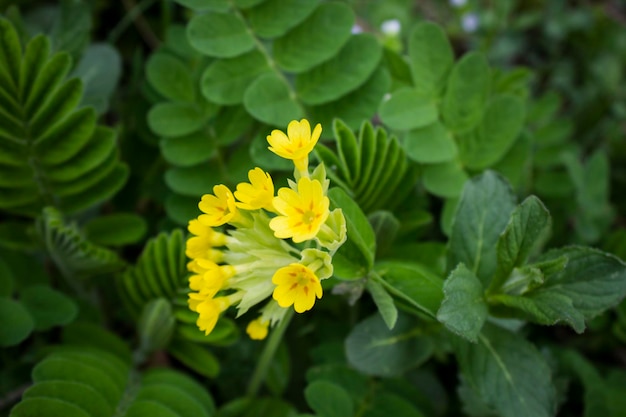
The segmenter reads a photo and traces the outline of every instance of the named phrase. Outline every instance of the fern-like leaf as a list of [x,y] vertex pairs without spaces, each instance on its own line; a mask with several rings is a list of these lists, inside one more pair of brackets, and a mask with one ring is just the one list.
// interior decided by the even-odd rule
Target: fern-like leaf
[[78,108],[83,94],[82,82],[78,78],[66,79],[71,66],[71,59],[68,53],[61,52],[50,55],[50,40],[42,34],[32,39],[23,50],[16,31],[8,20],[0,18],[0,110],[0,209],[20,215],[36,217],[44,206],[54,206],[68,213],[82,210],[108,198],[121,188],[128,174],[127,167],[119,162],[114,131],[96,124],[96,112],[90,107]]

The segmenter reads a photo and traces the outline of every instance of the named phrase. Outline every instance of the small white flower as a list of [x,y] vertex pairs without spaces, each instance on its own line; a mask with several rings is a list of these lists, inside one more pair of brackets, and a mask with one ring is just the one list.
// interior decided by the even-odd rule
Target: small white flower
[[358,34],[363,32],[363,28],[358,24],[354,24],[351,30],[351,33],[354,34]]
[[462,16],[461,26],[462,25],[464,31],[470,33],[476,31],[479,25],[479,19],[477,14],[473,13],[467,13]]
[[460,7],[464,6],[467,2],[467,0],[449,0],[449,3],[454,7]]
[[384,34],[393,36],[399,34],[399,33],[401,29],[401,24],[399,20],[395,19],[390,19],[392,20],[387,20],[382,23],[381,26],[381,30]]

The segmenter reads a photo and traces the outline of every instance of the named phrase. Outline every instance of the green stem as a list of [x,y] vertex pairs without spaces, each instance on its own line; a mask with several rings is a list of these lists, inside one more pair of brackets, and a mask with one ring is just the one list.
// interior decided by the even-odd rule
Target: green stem
[[284,333],[290,322],[294,314],[294,310],[290,307],[287,312],[276,328],[272,332],[262,352],[249,384],[247,394],[252,397],[256,396],[267,375],[267,373],[272,362],[279,345],[282,340]]

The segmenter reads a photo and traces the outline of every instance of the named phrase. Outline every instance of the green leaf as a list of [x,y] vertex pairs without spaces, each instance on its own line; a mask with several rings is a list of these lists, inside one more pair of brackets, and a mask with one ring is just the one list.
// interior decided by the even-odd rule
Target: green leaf
[[39,415],[74,417],[90,417],[90,415],[80,407],[67,402],[67,401],[60,399],[44,397],[40,397],[38,398],[28,398],[16,405],[11,412],[11,417],[27,417]]
[[447,127],[455,132],[461,132],[469,130],[478,124],[482,117],[489,85],[490,76],[489,67],[484,56],[478,52],[469,52],[454,67],[450,76],[442,105],[442,112],[443,120]]
[[497,265],[496,274],[490,285],[490,291],[498,289],[506,279],[515,267],[522,267],[534,250],[546,240],[551,229],[551,220],[549,212],[540,200],[536,196],[531,196],[526,199],[514,210],[504,231],[498,239],[497,248]]
[[38,285],[25,288],[20,293],[20,300],[34,320],[35,330],[46,330],[54,326],[65,325],[74,320],[78,312],[78,308],[74,301],[62,293],[44,285]]
[[147,224],[144,218],[132,213],[116,213],[111,215],[101,216],[93,219],[84,225],[83,229],[88,239],[97,244],[108,246],[122,246],[138,242],[143,238],[147,231]]
[[383,102],[379,110],[381,120],[387,125],[394,129],[401,130],[407,130],[425,127],[437,121],[438,117],[438,112],[435,100],[412,88],[404,88],[394,92],[389,99]]
[[7,297],[0,297],[0,346],[8,346],[17,345],[28,337],[34,328],[34,321],[26,308],[20,303]]
[[208,12],[209,13],[196,15],[189,23],[187,27],[187,34],[190,44],[200,52],[213,57],[224,58],[229,58],[237,56],[247,52],[255,47],[255,41],[245,24],[238,16],[230,13]]
[[444,126],[439,121],[420,128],[410,130],[404,137],[403,147],[408,157],[417,162],[428,164],[433,164],[451,161],[457,156],[457,146],[453,138]]
[[362,321],[354,327],[348,336],[345,343],[348,362],[359,371],[366,374],[384,377],[396,376],[418,365],[428,359],[433,351],[433,344],[431,340],[420,335],[419,323],[400,313],[395,327],[391,331],[387,326],[379,314],[375,314]]
[[156,53],[151,55],[146,65],[146,75],[147,79],[153,88],[161,95],[169,100],[187,102],[193,102],[195,97],[195,89],[189,68],[179,59],[167,53]]
[[179,4],[197,11],[227,11],[230,7],[229,0],[174,0]]
[[5,63],[7,74],[17,87],[17,83],[20,78],[20,68],[19,64],[22,57],[22,53],[20,41],[18,35],[13,26],[8,20],[2,18],[0,21],[0,55],[2,58],[1,62]]
[[424,417],[425,415],[415,407],[412,403],[397,395],[385,392],[375,394],[363,415],[363,417],[386,417],[391,416],[414,417]]
[[284,34],[293,27],[298,25],[312,13],[318,6],[320,0],[266,0],[261,4],[247,11],[247,18],[252,29],[259,36],[265,38],[272,38],[280,36]]
[[256,49],[245,54],[233,58],[217,60],[206,69],[202,77],[201,84],[202,94],[209,100],[216,103],[226,105],[238,104],[243,102],[246,89],[261,75],[270,70],[265,56]]
[[202,127],[206,120],[204,113],[196,104],[184,103],[164,102],[166,103],[159,103],[152,107],[148,115],[148,123],[151,130],[158,135],[165,136],[175,137],[187,135],[198,130]]
[[[400,221],[394,216],[392,212],[384,210],[380,210],[372,213],[367,217],[374,231],[376,238],[376,253],[377,257],[384,254],[390,249],[401,227]],[[406,227],[405,224],[402,225]]]
[[571,299],[574,306],[587,320],[618,304],[626,294],[626,264],[616,257],[612,255],[593,248],[572,246],[550,251],[537,261],[543,262],[554,260],[564,256],[568,259],[564,268],[552,274],[546,274],[545,283],[537,290],[565,295]]
[[379,313],[390,330],[395,326],[398,316],[398,311],[394,303],[392,298],[382,285],[373,278],[367,279],[366,287],[375,303]]
[[453,51],[445,33],[437,24],[427,22],[417,24],[409,35],[408,46],[408,51],[410,62],[411,72],[416,90],[429,97],[439,97],[442,93],[454,61]]
[[448,329],[474,343],[476,342],[482,328],[487,317],[488,309],[484,296],[484,290],[481,282],[462,262],[452,271],[444,283],[443,289],[445,296],[440,308],[437,313],[437,319],[444,324]]
[[347,392],[340,386],[328,381],[314,381],[307,386],[304,392],[305,397],[308,404],[316,413],[320,417],[347,417],[352,416],[354,412],[352,400]]
[[496,262],[497,258],[496,245],[500,235],[503,231],[515,206],[515,197],[512,191],[504,179],[494,172],[488,171],[483,174],[474,178],[466,184],[454,219],[449,243],[448,264],[449,269],[454,268],[460,263],[464,263],[467,268],[480,279],[484,286],[488,286],[496,270]]
[[62,339],[64,345],[85,348],[101,349],[107,353],[113,355],[123,363],[131,363],[132,359],[132,355],[130,349],[127,344],[114,334],[95,324],[88,322],[76,321],[63,328]]
[[11,297],[13,294],[15,283],[15,278],[13,273],[5,261],[0,256],[0,297]]
[[376,262],[375,270],[383,279],[382,283],[391,294],[403,301],[434,318],[441,304],[444,297],[443,288],[444,281],[438,276],[426,268],[414,262],[394,261]]
[[[75,406],[87,412],[89,416],[100,417],[108,417],[114,413],[114,408],[108,404],[102,395],[89,386],[78,382],[68,381],[44,381],[31,386],[24,393],[21,403],[16,406],[12,411],[12,416],[33,415],[28,413],[34,411],[39,407],[47,407],[47,400],[52,399],[65,402],[70,410],[74,410],[71,406]],[[43,408],[42,412],[46,414],[52,411],[48,408]],[[71,411],[67,414],[62,415],[72,416]]]
[[529,342],[518,335],[488,324],[476,345],[457,338],[455,350],[461,371],[461,375],[468,389],[481,401],[498,415],[504,417],[552,417],[556,410],[555,392],[551,379],[551,372],[543,357]]
[[244,106],[252,116],[261,121],[270,125],[283,126],[287,125],[292,120],[297,120],[304,117],[304,111],[296,100],[291,88],[286,79],[280,77],[274,73],[267,73],[257,78],[246,90],[244,96]]
[[366,217],[356,203],[340,188],[334,187],[329,190],[328,195],[333,208],[341,208],[346,219],[347,227],[348,240],[355,244],[367,262],[368,269],[373,266],[376,247],[375,236],[371,226]]
[[159,142],[161,152],[164,158],[170,163],[177,166],[186,167],[196,165],[210,159],[214,154],[217,147],[217,139],[202,131],[199,131],[182,137],[164,138]]
[[425,188],[431,193],[437,196],[447,198],[454,198],[460,196],[464,186],[467,182],[468,176],[459,162],[455,160],[439,163],[425,165],[423,171],[423,183]]
[[352,27],[355,19],[351,8],[347,4],[336,2],[324,2],[305,20],[282,37],[276,40],[273,47],[274,58],[280,67],[288,71],[298,73],[303,72],[329,59],[337,54],[350,37]]
[[205,162],[194,166],[186,167],[179,167],[168,169],[165,174],[165,181],[169,188],[179,194],[198,198],[205,193],[212,189],[214,185],[220,182],[218,177],[219,173],[214,171],[209,163]]
[[213,378],[218,375],[220,368],[217,358],[207,349],[194,343],[181,340],[175,340],[169,345],[168,349],[171,354],[187,366],[196,372],[206,377]]
[[482,170],[501,160],[517,139],[522,129],[525,117],[524,103],[520,98],[509,95],[499,95],[492,98],[486,108],[480,125],[475,133],[459,138],[461,160],[469,169]]
[[350,38],[336,56],[304,73],[298,74],[295,80],[296,91],[301,100],[308,105],[317,105],[335,100],[349,93],[365,83],[375,70],[382,56],[382,48],[374,36],[369,34],[360,34]]
[[215,411],[215,403],[209,392],[205,387],[201,385],[188,375],[165,368],[152,368],[143,374],[142,383],[144,387],[154,384],[166,384],[181,388],[187,393],[191,395],[196,401],[200,402],[209,415],[213,415]]

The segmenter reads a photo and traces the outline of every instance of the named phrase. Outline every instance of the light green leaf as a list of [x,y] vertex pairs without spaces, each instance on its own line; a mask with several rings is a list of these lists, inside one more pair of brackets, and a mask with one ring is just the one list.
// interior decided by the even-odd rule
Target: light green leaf
[[367,280],[366,287],[375,303],[379,313],[390,330],[395,326],[398,316],[398,311],[391,296],[379,282],[377,282],[375,278],[372,277]]
[[52,327],[67,324],[74,320],[78,312],[78,308],[75,302],[64,294],[49,287],[42,285],[28,287],[22,290],[20,294],[20,300],[33,318],[36,330],[46,330]]
[[261,4],[251,9],[246,12],[247,18],[253,31],[259,36],[265,38],[274,38],[284,34],[293,27],[296,26],[309,16],[318,6],[320,0],[266,0]]
[[348,417],[353,415],[353,403],[348,393],[340,386],[328,381],[314,381],[307,386],[304,392],[305,397],[308,404],[316,413],[320,417]]
[[543,357],[529,342],[517,335],[491,325],[486,325],[476,345],[460,339],[455,340],[455,351],[466,387],[487,407],[493,409],[500,417],[552,417],[556,410],[555,392],[551,379],[551,372]]
[[454,198],[460,195],[468,179],[468,175],[458,161],[454,160],[435,164],[429,164],[424,166],[423,173],[423,183],[425,188],[430,192],[440,197],[449,198]]
[[402,130],[409,130],[424,127],[436,122],[438,117],[437,105],[435,101],[412,88],[404,88],[394,92],[389,99],[382,103],[379,111],[381,120],[393,129]]
[[462,262],[453,270],[445,281],[443,289],[445,297],[440,308],[437,313],[437,319],[444,324],[448,329],[474,343],[476,342],[488,314],[488,308],[484,298],[484,290],[481,282]]
[[146,75],[147,79],[153,88],[161,95],[169,100],[187,102],[193,102],[195,95],[195,89],[189,68],[179,59],[167,53],[156,53],[151,55],[146,65]]
[[171,137],[175,137],[187,135],[200,129],[206,120],[204,113],[199,107],[193,104],[183,103],[165,102],[167,103],[160,103],[152,107],[148,115],[148,123],[152,131],[159,135]]
[[434,318],[441,304],[444,297],[443,288],[444,281],[437,275],[421,265],[414,262],[402,261],[383,261],[376,263],[375,270],[383,279],[381,282],[390,293],[403,301]]
[[376,247],[375,236],[371,226],[366,217],[356,203],[340,188],[334,187],[329,190],[328,195],[330,199],[332,208],[341,208],[346,219],[348,239],[356,245],[367,262],[368,269],[373,266]]
[[246,90],[244,96],[244,106],[252,116],[261,121],[268,124],[278,126],[286,126],[290,121],[301,119],[304,115],[304,111],[296,100],[295,95],[291,90],[291,88],[286,79],[280,77],[274,73],[267,73],[257,78]]
[[449,269],[455,268],[459,263],[464,263],[467,268],[480,279],[484,286],[488,286],[496,270],[496,245],[500,235],[503,231],[515,206],[515,196],[506,181],[496,173],[488,171],[480,176],[474,178],[466,184],[454,219],[449,243],[448,264]]
[[97,244],[108,246],[121,246],[138,242],[143,238],[147,231],[147,224],[146,220],[138,215],[130,213],[121,213],[121,212],[94,218],[84,225],[83,231],[90,240]]
[[26,308],[20,303],[8,297],[0,297],[0,346],[10,346],[18,344],[28,337],[34,328],[34,321]]
[[187,34],[190,44],[196,49],[202,53],[213,57],[224,58],[229,58],[237,56],[249,51],[255,47],[255,41],[245,24],[240,18],[235,15],[230,13],[208,12],[209,13],[196,15],[189,23],[187,27]]
[[403,146],[408,157],[417,162],[428,164],[433,164],[451,161],[457,156],[457,146],[453,138],[448,131],[440,122],[437,121],[424,127],[410,130],[404,137]]
[[418,365],[428,359],[433,351],[433,344],[431,340],[419,334],[419,323],[406,315],[400,314],[395,327],[390,331],[379,314],[375,314],[362,321],[354,327],[348,336],[345,343],[348,362],[359,371],[366,374],[384,377],[390,377],[398,375]]
[[534,250],[546,240],[551,229],[551,220],[549,212],[540,200],[534,196],[530,196],[521,203],[513,212],[504,232],[500,235],[497,245],[497,264],[496,274],[490,285],[490,291],[497,290],[515,267],[522,267]]
[[317,105],[332,101],[344,96],[366,82],[376,68],[382,56],[382,48],[374,36],[369,34],[359,34],[350,38],[336,56],[304,73],[298,74],[295,80],[296,91],[301,100],[308,105]]
[[488,65],[484,56],[478,52],[470,52],[458,61],[453,69],[449,79],[442,105],[442,114],[445,125],[454,132],[461,132],[468,131],[479,123],[482,117],[489,86],[490,74]]
[[167,137],[162,139],[159,143],[162,155],[168,162],[174,165],[184,167],[192,166],[209,160],[214,154],[217,147],[217,139],[202,130],[185,136],[177,137]]
[[273,49],[274,57],[279,66],[285,70],[297,73],[303,72],[329,59],[339,52],[350,36],[352,27],[355,19],[351,8],[344,3],[334,2],[324,2],[304,21],[290,31],[284,36],[275,41]]
[[262,74],[270,70],[266,59],[263,54],[256,49],[245,54],[232,58],[217,60],[208,67],[202,76],[201,87],[203,95],[209,100],[219,104],[228,105],[243,103],[245,90]]
[[525,116],[524,103],[520,98],[510,95],[500,95],[492,98],[486,108],[481,123],[476,132],[459,138],[461,159],[469,169],[482,170],[501,160],[517,139],[523,126]]
[[436,24],[429,22],[424,22],[419,24],[410,32],[408,43],[408,51],[413,82],[416,90],[429,97],[437,97],[441,95],[446,84],[448,76],[454,62],[454,57],[451,45],[444,31]]

